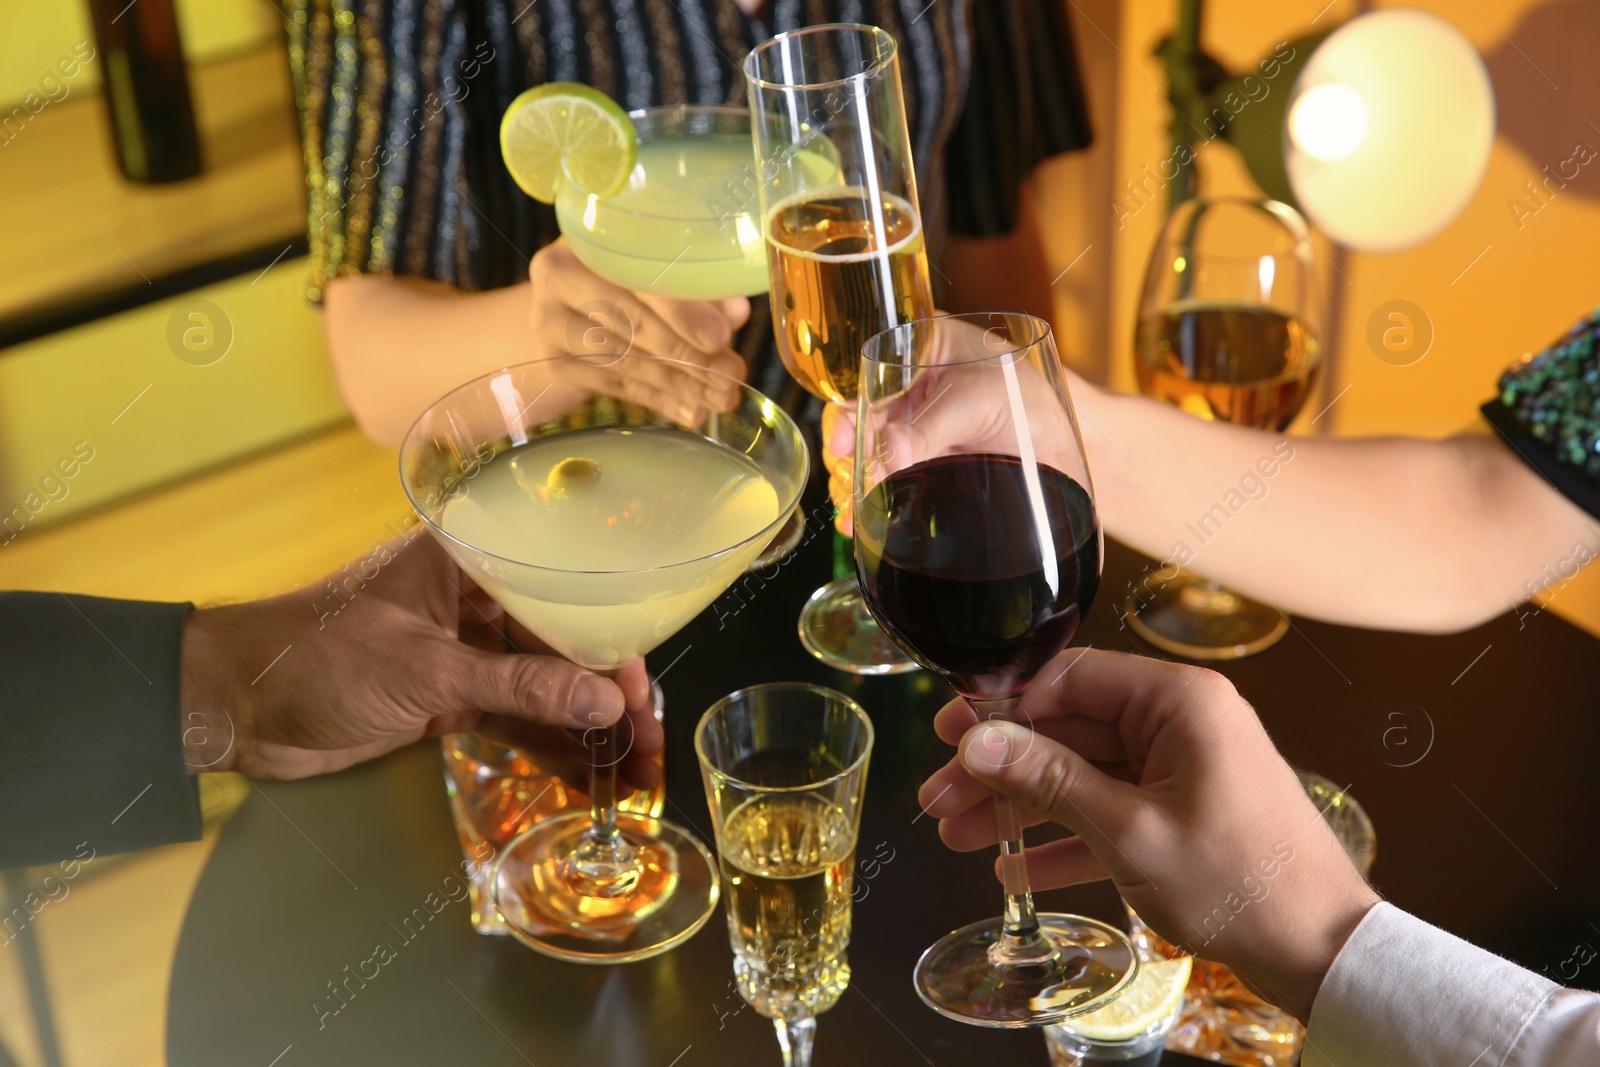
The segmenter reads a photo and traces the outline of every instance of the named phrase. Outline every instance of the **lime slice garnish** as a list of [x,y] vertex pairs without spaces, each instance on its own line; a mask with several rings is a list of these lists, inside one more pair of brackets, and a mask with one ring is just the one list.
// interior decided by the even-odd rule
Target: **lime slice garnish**
[[1136,978],[1117,999],[1090,1013],[1064,1021],[1062,1027],[1090,1041],[1105,1042],[1125,1041],[1143,1034],[1158,1022],[1176,1013],[1190,975],[1191,957],[1183,956],[1174,959],[1142,960]]
[[509,105],[500,125],[500,142],[505,165],[520,188],[540,202],[552,203],[563,180],[585,193],[607,198],[621,189],[638,159],[635,128],[625,111],[614,100],[590,86],[571,82],[551,82],[523,92]]

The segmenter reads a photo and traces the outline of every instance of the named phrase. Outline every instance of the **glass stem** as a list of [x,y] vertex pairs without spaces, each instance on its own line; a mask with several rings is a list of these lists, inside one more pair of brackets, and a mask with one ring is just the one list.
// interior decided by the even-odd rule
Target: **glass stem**
[[810,1067],[817,1019],[813,1016],[793,1020],[773,1019],[785,1067]]
[[620,742],[620,732],[616,724],[603,729],[590,731],[586,739],[591,755],[591,815],[593,825],[590,832],[597,843],[613,844],[617,839],[616,816],[617,788],[617,760],[614,755]]
[[615,898],[631,893],[642,874],[642,865],[636,852],[617,829],[616,782],[620,734],[618,726],[588,730],[583,736],[592,756],[591,824],[567,859],[564,869],[573,892],[592,897]]
[[855,573],[854,550],[853,541],[835,529],[832,534],[833,554],[833,576],[835,580]]
[[[1055,948],[1040,930],[1031,895],[1025,857],[1021,820],[1015,804],[1007,797],[997,792],[993,795],[1001,853],[1001,872],[1005,895],[1002,937],[989,948],[990,959],[997,966],[1024,966],[1049,962],[1057,956]],[[969,702],[983,720],[1015,722],[1020,696],[1002,700]]]

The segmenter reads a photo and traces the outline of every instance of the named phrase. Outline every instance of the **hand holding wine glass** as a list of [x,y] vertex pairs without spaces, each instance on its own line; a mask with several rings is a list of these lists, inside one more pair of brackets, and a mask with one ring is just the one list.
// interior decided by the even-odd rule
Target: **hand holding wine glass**
[[[854,485],[857,571],[865,602],[884,629],[904,651],[940,674],[987,719],[1016,722],[1021,694],[1050,659],[1069,643],[1100,582],[1101,535],[1092,490],[1049,326],[1031,315],[1001,313],[921,319],[887,330],[870,340],[862,351]],[[1036,913],[1029,889],[1018,814],[1010,799],[997,795],[992,805],[1003,855],[1004,918],[973,923],[944,937],[924,954],[916,969],[917,990],[928,1005],[963,1022],[992,1027],[1043,1026],[1094,1010],[1117,995],[1138,971],[1132,944],[1117,929],[1087,918]],[[943,444],[930,456],[910,444],[916,427],[944,403],[960,404],[974,394],[985,398],[984,411],[965,444]]]
[[[1031,732],[1006,723],[982,723],[965,700],[953,700],[936,717],[936,730],[961,753],[925,783],[920,794],[948,846],[963,852],[995,845],[991,798],[997,789],[1025,809],[1027,822],[1055,821],[1080,835],[1027,850],[1028,872],[1038,885],[1053,887],[1110,878],[1140,917],[1168,941],[1229,966],[1295,1016],[1305,1021],[1322,975],[1358,921],[1377,900],[1249,707],[1225,677],[1201,668],[1100,650],[1071,650],[1055,658],[1021,700]],[[1212,909],[1227,907],[1228,923],[1219,928]]]
[[[1311,394],[1321,366],[1320,307],[1315,281],[1315,253],[1304,218],[1286,204],[1233,197],[1193,198],[1175,209],[1164,225],[1147,267],[1135,339],[1135,368],[1141,391],[1202,419],[1282,432],[1292,423]],[[1209,579],[1185,572],[1153,589],[1139,589],[1127,598],[1123,616],[1136,633],[1159,649],[1191,659],[1218,661],[1250,656],[1275,644],[1288,631],[1288,619],[1274,606],[1247,598]]]
[[[1004,314],[943,317],[941,328],[928,332],[926,359],[939,367],[919,376],[913,389],[898,399],[896,407],[880,409],[874,437],[897,462],[909,463],[963,451],[1003,450],[1014,445],[1016,432],[1009,415],[1005,381],[999,376],[982,372],[982,361],[1000,350],[1009,349]],[[1044,453],[1058,457],[1077,447],[1077,432],[1071,412],[1052,401],[1049,384],[1039,364],[1024,359],[1016,364],[1016,380],[1034,437]],[[825,466],[829,474],[829,497],[842,509],[837,521],[847,537],[852,530],[851,483],[857,430],[855,410],[840,407],[837,419],[823,418]],[[1065,379],[1074,377],[1061,367]]]

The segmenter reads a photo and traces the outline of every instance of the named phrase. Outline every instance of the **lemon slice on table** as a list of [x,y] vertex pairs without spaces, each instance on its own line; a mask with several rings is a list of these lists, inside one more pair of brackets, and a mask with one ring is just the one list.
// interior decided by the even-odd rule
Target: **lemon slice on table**
[[1173,959],[1143,960],[1134,981],[1116,1000],[1094,1011],[1062,1023],[1063,1028],[1088,1040],[1100,1042],[1124,1041],[1141,1035],[1161,1020],[1176,1013],[1190,975],[1191,957],[1183,956]]
[[544,203],[552,203],[563,180],[585,193],[607,198],[621,189],[637,161],[637,140],[634,126],[625,111],[608,96],[590,86],[571,82],[551,82],[523,92],[510,104],[501,121],[500,140],[503,158],[513,179],[527,194]]

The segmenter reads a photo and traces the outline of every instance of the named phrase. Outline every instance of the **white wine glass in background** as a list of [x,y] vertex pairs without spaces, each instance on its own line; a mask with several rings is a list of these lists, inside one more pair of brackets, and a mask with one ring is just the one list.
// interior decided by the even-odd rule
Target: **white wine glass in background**
[[[1321,364],[1321,319],[1316,288],[1315,255],[1304,220],[1292,208],[1277,202],[1220,197],[1188,199],[1170,215],[1152,252],[1146,272],[1135,335],[1135,368],[1141,391],[1197,417],[1277,432],[1289,427],[1313,391]],[[1287,618],[1274,607],[1250,599],[1211,580],[1185,571],[1163,581],[1152,572],[1128,596],[1124,616],[1133,630],[1156,647],[1190,659],[1210,661],[1237,659],[1269,648],[1287,632]],[[1190,546],[1204,560],[1204,542],[1219,533],[1232,514],[1222,504],[1206,515],[1187,517]]]
[[817,1015],[833,1007],[848,986],[850,971],[846,950],[850,941],[856,845],[874,731],[861,706],[832,689],[797,683],[776,683],[742,689],[718,701],[705,713],[696,729],[696,750],[716,835],[737,987],[742,998],[775,1025],[786,1067],[810,1067]]
[[[895,39],[881,28],[833,23],[780,34],[751,51],[744,63],[758,171],[762,224],[770,266],[773,319],[779,352],[788,370],[803,387],[830,404],[854,404],[861,346],[878,331],[934,313]],[[798,629],[804,646],[824,664],[852,673],[873,675],[916,669],[916,665],[884,634],[865,607],[853,573],[844,574],[817,591],[804,607]]]

